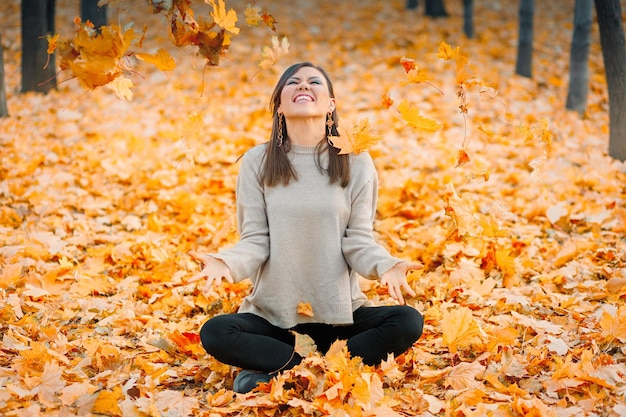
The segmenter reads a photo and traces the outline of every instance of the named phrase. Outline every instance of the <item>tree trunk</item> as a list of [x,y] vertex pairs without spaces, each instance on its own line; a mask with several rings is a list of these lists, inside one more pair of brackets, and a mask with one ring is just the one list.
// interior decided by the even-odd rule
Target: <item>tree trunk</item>
[[518,50],[516,69],[516,74],[530,78],[532,75],[532,52],[533,30],[534,0],[520,0],[519,15],[519,27]]
[[464,22],[463,26],[465,37],[472,39],[474,36],[473,10],[473,0],[463,0]]
[[99,0],[81,0],[81,21],[91,21],[96,29],[108,24],[107,13],[107,9],[106,5],[99,7],[98,4]]
[[425,0],[425,12],[426,16],[433,17],[447,17],[448,13],[446,12],[443,0]]
[[569,85],[566,106],[567,109],[573,110],[583,115],[586,108],[589,86],[589,69],[588,60],[591,35],[591,28],[593,17],[593,4],[592,0],[575,0],[574,26],[570,54]]
[[46,92],[55,87],[56,81],[56,68],[54,55],[47,56],[47,35],[54,33],[55,0],[21,0],[21,9],[22,60],[21,64],[22,84],[22,91]]
[[1,39],[1,33],[0,36],[0,117],[4,117],[8,116],[8,110],[6,100],[6,93],[4,79],[4,70],[3,55],[3,51]]
[[418,7],[418,0],[407,0],[406,5],[406,9],[410,10],[417,9]]
[[603,59],[605,68],[609,101],[610,136],[609,143],[609,156],[622,161],[626,161],[626,43],[622,19],[620,0],[595,0],[595,7],[599,28]]

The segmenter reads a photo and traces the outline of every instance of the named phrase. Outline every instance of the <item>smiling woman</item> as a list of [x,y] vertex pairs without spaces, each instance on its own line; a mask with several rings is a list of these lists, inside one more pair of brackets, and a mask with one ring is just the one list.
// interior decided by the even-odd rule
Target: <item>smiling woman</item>
[[253,293],[244,299],[238,313],[213,317],[203,325],[200,335],[204,348],[219,361],[245,369],[235,378],[234,391],[245,392],[254,389],[258,382],[267,382],[280,371],[292,368],[303,360],[295,350],[295,332],[310,335],[320,352],[326,352],[335,340],[346,340],[350,355],[361,357],[367,365],[376,365],[392,354],[399,355],[409,348],[422,334],[423,318],[415,308],[403,305],[373,307],[359,287],[358,275],[380,279],[394,299],[405,305],[402,291],[415,295],[406,278],[406,273],[423,266],[393,257],[374,240],[373,229],[377,198],[377,174],[371,158],[367,153],[341,155],[328,141],[328,136],[338,136],[336,102],[330,79],[322,69],[306,62],[289,67],[278,82],[271,99],[273,125],[270,140],[249,150],[243,157],[237,184],[237,206],[240,240],[235,246],[212,255],[190,252],[204,267],[193,279],[207,278],[204,292],[223,279],[231,282],[250,277],[254,284]]

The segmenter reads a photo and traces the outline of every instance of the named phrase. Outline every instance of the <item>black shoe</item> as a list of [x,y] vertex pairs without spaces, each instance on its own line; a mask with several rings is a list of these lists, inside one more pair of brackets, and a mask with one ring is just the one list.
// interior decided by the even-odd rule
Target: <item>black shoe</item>
[[246,370],[242,370],[236,377],[234,381],[233,387],[233,391],[240,393],[246,393],[251,391],[256,388],[259,383],[265,383],[269,382],[271,378],[269,374],[256,371]]

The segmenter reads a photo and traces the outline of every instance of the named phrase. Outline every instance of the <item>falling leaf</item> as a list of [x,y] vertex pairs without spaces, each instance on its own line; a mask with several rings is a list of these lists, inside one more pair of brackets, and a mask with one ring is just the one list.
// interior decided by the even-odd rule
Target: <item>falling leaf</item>
[[454,50],[451,46],[444,42],[441,42],[437,56],[439,58],[443,60],[454,60],[458,57],[459,53],[459,47],[457,47]]
[[133,97],[133,93],[131,89],[134,85],[131,80],[121,76],[116,78],[104,86],[108,87],[115,92],[119,98],[125,99],[131,101]]
[[167,71],[172,70],[176,67],[175,61],[168,52],[163,49],[159,49],[155,54],[136,53],[135,56],[140,59],[151,64],[155,65],[158,69],[162,71]]
[[338,136],[330,136],[329,139],[333,147],[340,149],[339,154],[347,154],[351,153],[358,154],[365,151],[382,140],[382,136],[375,135],[371,132],[369,120],[367,118],[356,123],[351,130],[340,129],[342,135]]
[[224,0],[217,0],[217,5],[214,0],[204,0],[213,7],[213,11],[210,14],[214,20],[217,25],[234,34],[239,34],[240,30],[236,25],[238,18],[236,12],[232,9],[226,11]]
[[388,93],[384,93],[382,96],[381,101],[383,107],[388,109],[389,108],[395,103]]
[[419,115],[419,111],[416,107],[409,104],[407,100],[403,100],[399,105],[398,108],[403,120],[410,126],[417,129],[427,132],[434,132],[438,130],[442,127],[441,124],[434,120]]
[[457,165],[454,167],[456,168],[460,167],[464,165],[470,161],[469,155],[467,153],[465,149],[462,149],[458,151]]
[[416,64],[414,59],[408,58],[403,56],[400,60],[400,63],[404,68],[407,73],[411,72],[412,70],[416,69]]
[[298,353],[302,357],[304,358],[317,351],[316,345],[313,339],[308,335],[295,332],[292,331],[295,337],[295,343],[294,352]]
[[271,40],[272,44],[272,47],[264,46],[262,51],[262,55],[263,59],[259,64],[262,69],[266,69],[271,67],[276,64],[279,59],[289,53],[289,42],[287,37],[283,36],[280,40],[277,36],[273,36]]

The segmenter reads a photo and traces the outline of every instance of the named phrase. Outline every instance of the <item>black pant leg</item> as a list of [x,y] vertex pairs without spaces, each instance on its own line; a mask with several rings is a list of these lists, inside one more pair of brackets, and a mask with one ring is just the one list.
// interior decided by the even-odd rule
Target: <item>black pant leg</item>
[[421,335],[423,330],[423,317],[417,310],[409,306],[381,306],[379,307],[361,307],[354,312],[354,324],[350,326],[339,326],[335,328],[339,339],[347,339],[348,350],[352,356],[360,356],[365,364],[376,365],[387,358],[390,352],[397,356],[408,350]]
[[202,327],[200,331],[201,342],[205,350],[220,362],[246,369],[268,372],[276,371],[284,366],[289,362],[294,360],[294,353],[295,337],[291,332],[273,325],[266,320],[256,315],[249,313],[236,313],[216,316],[208,320]]

